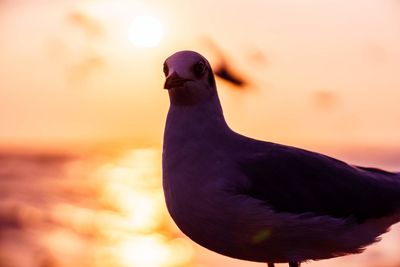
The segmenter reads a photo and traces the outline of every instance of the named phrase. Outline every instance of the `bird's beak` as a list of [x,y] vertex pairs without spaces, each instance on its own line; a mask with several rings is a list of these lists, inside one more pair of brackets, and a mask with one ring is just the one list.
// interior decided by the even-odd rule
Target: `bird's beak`
[[186,79],[182,78],[175,72],[172,73],[172,74],[167,77],[164,85],[164,89],[170,89],[175,87],[179,87],[183,86],[185,82],[190,81],[190,79]]

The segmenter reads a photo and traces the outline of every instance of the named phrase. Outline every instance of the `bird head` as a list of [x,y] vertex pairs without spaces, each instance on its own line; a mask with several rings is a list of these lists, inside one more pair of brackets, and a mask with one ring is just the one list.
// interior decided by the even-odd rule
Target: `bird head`
[[212,96],[216,94],[216,87],[213,72],[209,63],[206,59],[197,52],[189,51],[181,51],[172,55],[165,60],[163,69],[166,79],[164,86],[169,92],[171,103],[175,105],[191,105],[202,102],[208,99]]

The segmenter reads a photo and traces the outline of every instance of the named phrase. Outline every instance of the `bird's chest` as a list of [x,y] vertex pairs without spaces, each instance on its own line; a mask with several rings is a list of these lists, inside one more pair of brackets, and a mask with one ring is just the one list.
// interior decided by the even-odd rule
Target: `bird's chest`
[[[252,213],[262,214],[256,210],[248,209],[245,203],[247,200],[243,195],[235,194],[235,183],[230,182],[230,177],[237,177],[233,168],[232,170],[222,162],[219,165],[223,171],[213,169],[213,166],[196,169],[196,174],[186,173],[188,175],[182,175],[182,173],[165,173],[164,178],[164,191],[168,209],[171,216],[181,231],[197,243],[209,249],[228,256],[240,255],[243,246],[251,245],[255,235],[262,231],[268,234],[257,225],[253,228],[251,220]],[[260,223],[257,218],[256,224]],[[199,173],[205,176],[198,176]]]
[[211,231],[217,231],[217,228],[226,226],[224,221],[228,219],[229,215],[224,208],[223,200],[227,190],[227,181],[231,175],[230,170],[227,170],[227,163],[218,152],[210,153],[199,149],[197,153],[181,154],[169,154],[168,151],[164,151],[163,160],[163,183],[165,198],[169,212],[174,220],[181,230],[194,239],[198,236],[203,235],[204,230]]
[[167,206],[170,214],[176,224],[180,229],[184,233],[194,241],[210,249],[215,250],[221,247],[229,239],[232,232],[234,232],[232,223],[233,219],[232,207],[229,205],[227,193],[221,189],[222,186],[217,179],[213,183],[201,184],[196,183],[178,182],[173,185],[168,183],[164,184],[164,189]]
[[211,200],[218,190],[218,180],[224,175],[222,171],[224,163],[220,156],[209,152],[205,149],[196,149],[193,147],[182,147],[181,151],[177,150],[169,151],[164,149],[163,160],[163,186],[167,205],[173,217],[176,213],[180,214],[197,210],[203,201]]

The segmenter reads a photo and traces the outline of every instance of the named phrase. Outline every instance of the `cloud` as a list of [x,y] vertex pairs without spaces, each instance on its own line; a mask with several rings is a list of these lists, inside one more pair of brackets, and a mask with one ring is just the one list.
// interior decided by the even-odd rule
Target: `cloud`
[[105,32],[103,25],[97,20],[81,12],[77,11],[73,11],[66,16],[66,21],[82,30],[88,37],[93,38],[99,38],[104,36]]
[[104,56],[98,48],[101,40],[105,35],[104,27],[100,21],[85,14],[79,11],[73,11],[66,14],[64,24],[61,30],[64,31],[68,29],[69,34],[65,34],[61,36],[55,36],[47,42],[45,48],[48,54],[56,64],[61,64],[66,74],[65,75],[68,82],[78,85],[93,76],[106,65],[106,60]]
[[265,53],[259,49],[255,48],[248,54],[248,61],[252,64],[260,67],[264,67],[268,65],[269,61],[269,60]]
[[68,74],[68,80],[72,82],[82,82],[98,71],[103,67],[105,66],[105,61],[102,56],[98,55],[90,55],[81,59],[81,61],[77,63],[72,65],[69,69]]
[[322,90],[314,92],[313,96],[312,96],[314,104],[320,109],[326,109],[324,110],[331,109],[337,106],[338,102],[338,97],[334,92],[326,90]]

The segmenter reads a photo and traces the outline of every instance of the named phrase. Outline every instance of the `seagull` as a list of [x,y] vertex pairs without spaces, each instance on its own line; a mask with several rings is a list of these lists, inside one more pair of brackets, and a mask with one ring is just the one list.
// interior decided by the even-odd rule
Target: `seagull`
[[222,52],[216,44],[210,39],[206,39],[208,46],[218,54],[219,59],[219,63],[214,69],[214,71],[215,75],[228,82],[235,86],[236,88],[248,86],[249,82],[241,76],[236,73],[238,72],[234,70],[231,65],[227,64],[227,62],[226,58]]
[[226,123],[218,96],[214,76],[209,63],[202,55],[192,51],[180,51],[167,58],[164,63],[165,83],[164,88],[168,90],[170,102],[164,135],[162,162],[164,195],[169,213],[182,232],[195,242],[206,248],[226,256],[244,260],[267,263],[269,267],[273,267],[275,263],[289,263],[289,267],[299,267],[302,262],[324,259],[362,252],[367,246],[379,240],[379,236],[388,231],[389,227],[400,220],[400,173],[390,172],[376,168],[354,166],[325,155],[290,146],[257,140],[235,133]]

